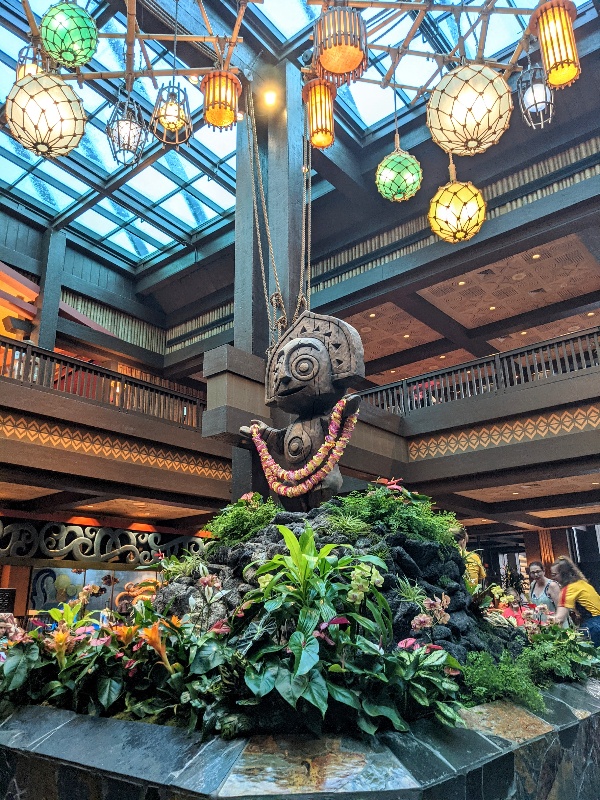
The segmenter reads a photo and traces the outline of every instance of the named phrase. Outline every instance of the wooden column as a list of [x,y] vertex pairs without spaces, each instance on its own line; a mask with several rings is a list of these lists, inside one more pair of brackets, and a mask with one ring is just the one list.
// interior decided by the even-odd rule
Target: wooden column
[[50,350],[54,349],[56,337],[66,245],[66,235],[48,229],[43,236],[41,259],[42,265],[40,291],[36,303],[38,310],[32,335],[32,341],[40,347]]
[[[275,259],[285,306],[290,322],[295,309],[299,287],[301,259],[302,191],[303,183],[303,149],[302,138],[304,122],[304,110],[301,98],[302,86],[301,74],[293,64],[286,60],[279,68],[281,99],[269,116],[268,139],[268,207]],[[273,282],[270,291],[276,291]]]

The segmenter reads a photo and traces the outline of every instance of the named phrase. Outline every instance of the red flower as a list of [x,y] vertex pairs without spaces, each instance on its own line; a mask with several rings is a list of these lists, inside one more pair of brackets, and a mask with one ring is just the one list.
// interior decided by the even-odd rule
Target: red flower
[[411,637],[401,640],[398,644],[398,648],[406,650],[413,650],[418,648],[419,644],[415,638]]
[[375,482],[384,486],[392,491],[402,491],[402,487],[398,484],[404,479],[400,478],[397,479],[393,477],[388,480],[384,478],[378,478]]
[[437,650],[441,650],[445,649],[441,646],[430,643],[425,646],[426,655],[433,651]]
[[161,550],[157,550],[154,554],[154,558],[159,561],[160,561],[164,560],[165,556],[165,555]]
[[222,619],[217,621],[209,630],[208,632],[212,632],[218,635],[225,635],[230,633],[231,629],[226,620]]

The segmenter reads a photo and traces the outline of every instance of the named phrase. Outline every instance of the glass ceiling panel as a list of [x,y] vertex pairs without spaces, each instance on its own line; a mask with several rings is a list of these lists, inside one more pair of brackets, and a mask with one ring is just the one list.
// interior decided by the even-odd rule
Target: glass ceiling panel
[[168,245],[172,243],[172,238],[146,221],[136,217],[128,228],[132,229],[136,229],[156,240],[156,242],[163,246]]
[[57,212],[61,212],[73,202],[73,198],[62,192],[44,181],[36,175],[31,174],[23,177],[13,188],[29,196],[35,201]]
[[184,151],[178,152],[174,150],[167,150],[157,163],[167,168],[178,178],[187,182],[196,178],[201,174],[200,170],[183,156]]
[[116,224],[92,209],[88,209],[77,217],[77,223],[87,228],[97,236],[104,236],[115,230]]
[[280,33],[284,39],[292,37],[319,15],[320,11],[319,6],[309,6],[302,0],[288,0],[284,2],[280,0],[265,0],[260,6],[248,6],[254,13],[258,12],[258,16],[265,16]]
[[204,124],[194,135],[194,138],[215,154],[220,160],[234,152],[236,148],[236,132],[235,128],[231,130],[216,131]]
[[204,174],[200,179],[194,182],[192,186],[204,195],[217,204],[226,211],[235,205],[235,196],[218,183]]
[[43,173],[59,181],[79,195],[89,191],[89,186],[61,168],[57,163],[43,158],[36,167],[36,173]]
[[155,203],[165,196],[174,192],[178,188],[176,184],[153,167],[149,166],[141,172],[132,177],[126,184],[143,196]]
[[11,185],[25,175],[25,171],[12,162],[0,155],[0,179],[6,184]]

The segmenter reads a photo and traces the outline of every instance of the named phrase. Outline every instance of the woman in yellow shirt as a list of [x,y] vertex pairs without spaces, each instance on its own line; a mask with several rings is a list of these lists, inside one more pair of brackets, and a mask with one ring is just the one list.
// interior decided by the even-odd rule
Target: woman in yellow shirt
[[596,647],[600,647],[600,596],[573,562],[565,557],[560,557],[551,567],[551,577],[560,584],[561,588],[558,611],[556,613],[556,621],[560,624],[567,618],[569,610],[576,609],[581,616],[582,620],[580,628],[587,631],[591,640]]
[[464,528],[454,534],[458,546],[465,562],[465,578],[473,587],[483,583],[486,577],[486,572],[480,557],[478,553],[474,551],[468,552],[466,548],[468,541],[468,534]]

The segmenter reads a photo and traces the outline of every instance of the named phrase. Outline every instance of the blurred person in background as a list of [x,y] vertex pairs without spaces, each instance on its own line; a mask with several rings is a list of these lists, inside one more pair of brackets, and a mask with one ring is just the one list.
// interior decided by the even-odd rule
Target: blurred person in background
[[531,604],[536,606],[545,605],[550,613],[554,614],[557,610],[559,606],[560,587],[557,582],[546,577],[543,565],[540,561],[534,561],[529,564],[527,569],[530,580],[529,601]]
[[466,529],[461,528],[454,532],[455,540],[459,548],[465,562],[465,580],[468,580],[469,584],[473,587],[484,583],[486,576],[486,572],[480,557],[478,553],[474,551],[467,551],[468,537]]
[[580,629],[588,632],[590,639],[596,647],[600,647],[600,596],[578,568],[569,558],[560,556],[551,567],[551,573],[552,579],[558,582],[561,588],[556,619],[557,623],[562,624],[567,618],[569,611],[575,610],[581,618]]

